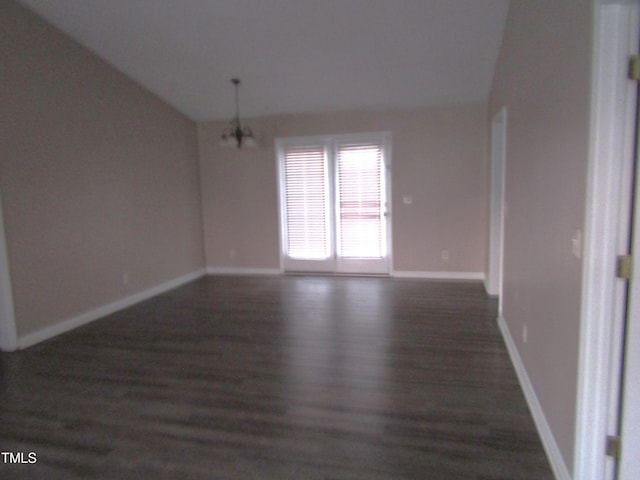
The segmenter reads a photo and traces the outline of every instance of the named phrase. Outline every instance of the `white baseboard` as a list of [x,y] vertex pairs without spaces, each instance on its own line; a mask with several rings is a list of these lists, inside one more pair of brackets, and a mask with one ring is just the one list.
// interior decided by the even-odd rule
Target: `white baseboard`
[[18,338],[18,349],[24,349],[91,322],[108,315],[183,285],[199,278],[205,275],[205,270],[203,269],[185,275],[143,291],[78,315],[51,326],[35,332],[22,336]]
[[[432,272],[410,271],[393,271],[390,276],[400,278],[440,279],[443,280],[479,280],[484,281],[486,275],[482,272]],[[284,273],[282,269],[260,268],[217,267],[207,267],[206,272],[209,275],[280,275]],[[330,271],[323,274],[334,275]]]
[[554,475],[557,480],[571,480],[571,476],[547,421],[540,403],[525,368],[515,343],[503,316],[498,318],[498,324],[525,397],[536,426],[544,448],[551,465]]
[[459,272],[415,271],[393,271],[391,274],[392,277],[403,278],[435,279],[448,280],[480,280],[484,281],[485,277],[484,272]]
[[280,269],[272,268],[249,268],[227,267],[207,267],[206,272],[209,275],[279,275],[283,273]]
[[489,285],[489,281],[487,277],[486,276],[483,278],[484,288],[485,286],[485,291],[489,297],[494,298],[499,298],[499,293],[492,293],[490,290]]

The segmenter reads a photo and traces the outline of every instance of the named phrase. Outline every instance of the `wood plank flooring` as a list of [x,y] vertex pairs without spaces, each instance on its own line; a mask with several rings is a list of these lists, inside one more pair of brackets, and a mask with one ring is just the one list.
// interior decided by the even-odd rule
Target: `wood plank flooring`
[[547,480],[553,477],[495,322],[495,301],[488,300],[480,282],[435,282],[408,279],[286,276],[260,277],[207,277],[29,349],[0,356],[0,451],[36,453],[35,464],[0,464],[0,479],[145,479],[402,480],[406,479]]

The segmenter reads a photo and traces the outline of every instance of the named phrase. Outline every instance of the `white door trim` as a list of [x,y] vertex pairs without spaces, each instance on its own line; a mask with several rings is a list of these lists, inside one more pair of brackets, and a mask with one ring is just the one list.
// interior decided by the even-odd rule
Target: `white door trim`
[[491,127],[491,195],[489,253],[489,262],[486,287],[488,295],[500,296],[499,317],[502,312],[502,283],[504,252],[504,214],[506,158],[507,114],[506,107],[502,107],[493,117]]
[[640,181],[636,175],[635,206],[634,216],[633,265],[634,277],[631,281],[630,288],[629,311],[627,319],[626,338],[626,350],[623,375],[625,380],[622,394],[621,429],[622,444],[618,475],[618,480],[637,480],[640,476],[640,457],[638,449],[640,445],[640,383],[638,379],[640,375],[640,209]]
[[623,187],[631,151],[634,116],[629,105],[635,105],[635,87],[626,80],[627,56],[637,50],[638,28],[638,3],[628,1],[594,0],[593,48],[590,138],[585,221],[580,340],[576,410],[576,424],[573,478],[583,480],[610,480],[613,474],[613,463],[605,456],[604,445],[610,426],[611,399],[610,390],[616,355],[615,337],[621,323],[619,286],[615,274],[615,256],[621,252],[621,218],[625,211],[628,215],[629,196]]
[[16,350],[18,345],[12,292],[8,256],[5,237],[4,223],[2,209],[1,192],[0,195],[0,350],[8,352]]

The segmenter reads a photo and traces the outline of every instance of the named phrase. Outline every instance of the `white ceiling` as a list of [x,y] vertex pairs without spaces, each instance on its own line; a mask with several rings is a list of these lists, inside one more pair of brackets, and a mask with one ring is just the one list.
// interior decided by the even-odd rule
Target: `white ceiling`
[[242,81],[240,99],[242,116],[424,106],[487,100],[508,7],[508,0],[19,0],[129,76],[195,120],[229,118],[234,112],[232,77],[240,77]]

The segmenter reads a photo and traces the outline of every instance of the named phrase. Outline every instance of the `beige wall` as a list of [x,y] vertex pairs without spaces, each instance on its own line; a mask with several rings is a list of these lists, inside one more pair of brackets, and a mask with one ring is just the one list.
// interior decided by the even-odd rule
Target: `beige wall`
[[[584,0],[536,0],[512,0],[490,101],[492,115],[502,106],[508,107],[507,152],[504,299],[504,316],[567,467],[572,465],[574,441],[581,277],[581,261],[572,254],[572,237],[576,230],[583,228],[584,218],[589,122],[591,2]],[[522,330],[526,324],[529,342],[523,343]]]
[[[484,272],[488,192],[488,159],[486,153],[486,104],[465,105],[411,110],[280,116],[249,119],[245,122],[256,132],[261,146],[255,150],[226,149],[218,146],[219,136],[226,122],[206,122],[199,125],[204,223],[207,265],[212,268],[279,268],[279,232],[277,170],[274,147],[274,138],[283,137],[388,131],[392,133],[393,252],[395,271],[436,272]],[[444,263],[440,254],[445,248],[450,254],[449,263]],[[412,196],[413,205],[402,204],[403,195]]]
[[[204,266],[199,192],[196,125],[14,2],[0,2],[0,106],[0,183],[18,329],[20,335],[32,333],[73,316],[197,270]],[[126,285],[123,281],[124,272],[130,277]]]

